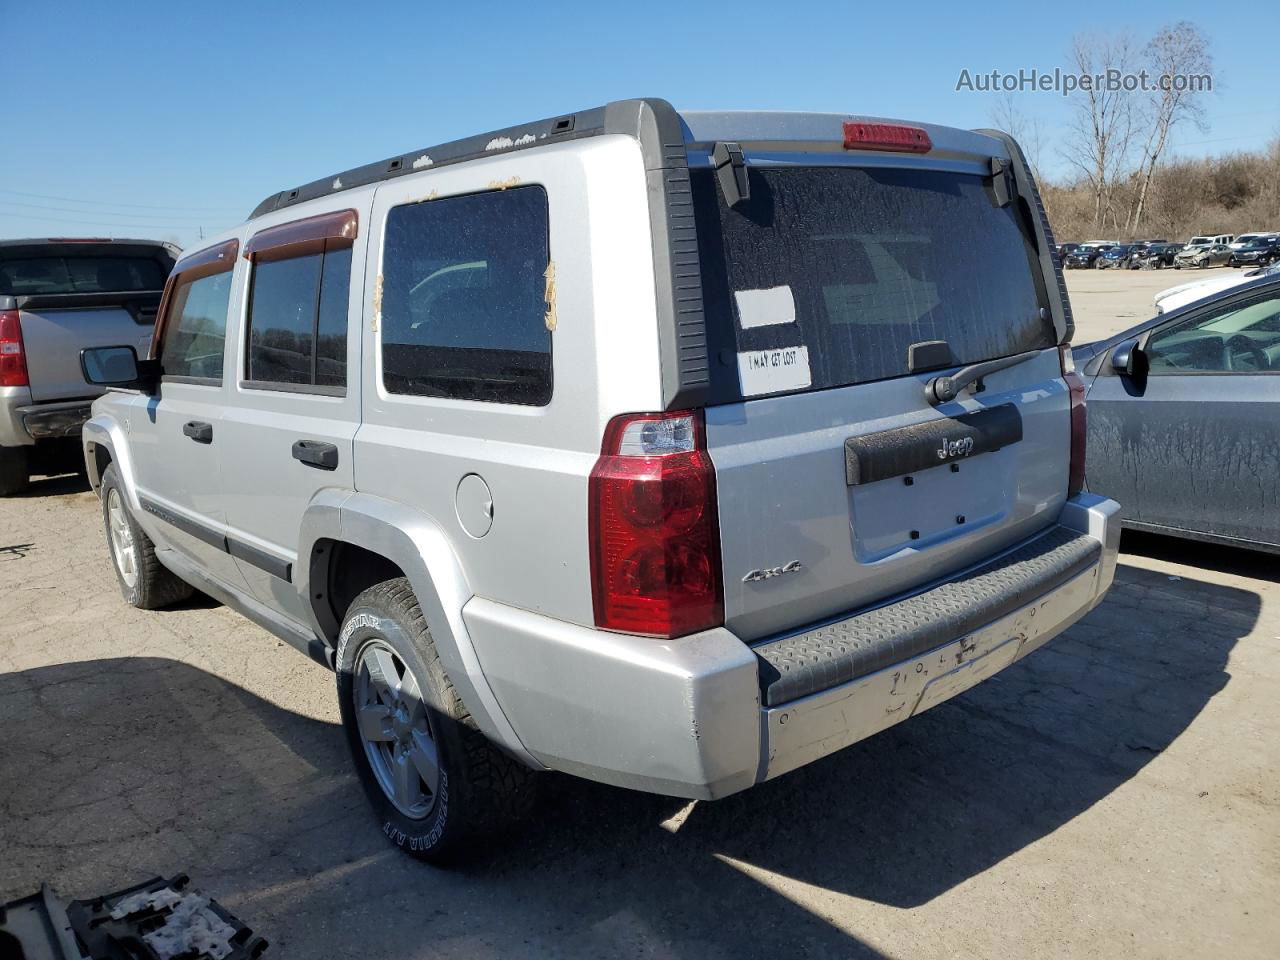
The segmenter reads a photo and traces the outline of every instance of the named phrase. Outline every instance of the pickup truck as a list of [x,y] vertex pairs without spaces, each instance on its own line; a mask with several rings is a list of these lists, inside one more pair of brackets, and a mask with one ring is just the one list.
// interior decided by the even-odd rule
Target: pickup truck
[[148,347],[164,284],[179,251],[171,244],[150,240],[57,238],[0,241],[0,496],[16,494],[26,487],[31,474],[76,469],[80,459],[78,438],[93,400],[103,389],[87,384],[80,367],[81,349],[125,342],[144,352]]

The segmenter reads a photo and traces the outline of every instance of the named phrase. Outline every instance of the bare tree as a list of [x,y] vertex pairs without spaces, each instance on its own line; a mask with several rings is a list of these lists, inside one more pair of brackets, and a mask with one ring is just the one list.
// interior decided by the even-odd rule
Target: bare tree
[[1069,66],[1082,80],[1080,87],[1071,94],[1073,113],[1069,127],[1070,137],[1064,158],[1084,176],[1090,187],[1094,201],[1094,229],[1101,229],[1109,219],[1113,227],[1119,227],[1113,204],[1114,184],[1122,179],[1129,162],[1134,134],[1134,96],[1120,84],[1110,85],[1093,81],[1100,75],[1113,74],[1123,75],[1131,72],[1135,59],[1132,42],[1127,35],[1103,36],[1078,35],[1073,38]]
[[1043,152],[1045,141],[1044,128],[1039,116],[1029,116],[1019,108],[1015,95],[1011,90],[1002,94],[997,98],[990,113],[991,121],[995,127],[1008,133],[1017,141],[1026,156],[1036,182],[1042,182],[1040,158]]
[[1139,190],[1130,228],[1137,232],[1142,221],[1152,180],[1172,129],[1181,122],[1189,120],[1202,130],[1206,128],[1202,98],[1203,89],[1189,81],[1196,76],[1208,76],[1213,65],[1207,39],[1193,23],[1183,21],[1161,29],[1146,46],[1143,52],[1144,66],[1151,76],[1152,85],[1157,88],[1147,92],[1144,120],[1150,124],[1139,169]]

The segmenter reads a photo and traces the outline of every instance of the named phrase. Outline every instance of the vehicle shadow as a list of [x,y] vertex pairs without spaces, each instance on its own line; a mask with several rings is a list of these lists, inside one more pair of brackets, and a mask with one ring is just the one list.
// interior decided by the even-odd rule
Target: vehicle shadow
[[[600,825],[589,834],[620,850],[662,849],[653,859],[677,875],[696,869],[713,855],[852,897],[907,908],[925,903],[1061,826],[1115,790],[1173,742],[1229,680],[1225,669],[1231,649],[1257,622],[1262,600],[1253,592],[1121,564],[1109,598],[1078,625],[1017,665],[952,701],[840,753],[743,794],[716,803],[696,805],[675,836],[645,835],[636,812],[655,808],[648,821],[670,809],[650,800],[590,784],[558,791],[559,817]],[[533,843],[550,848],[563,840],[554,827],[544,826]]]
[[72,472],[64,474],[46,475],[33,475],[27,487],[19,493],[10,495],[14,499],[60,496],[89,492],[91,487],[87,477],[83,472]]
[[1120,787],[1179,736],[1227,681],[1227,655],[1257,621],[1261,600],[1252,592],[1123,565],[1108,601],[1062,637],[992,680],[931,712],[788,776],[717,803],[693,804],[557,777],[545,777],[543,795],[529,830],[470,864],[447,872],[419,864],[389,848],[367,809],[335,724],[282,709],[211,673],[170,659],[119,659],[53,666],[0,677],[0,849],[0,900],[30,892],[46,877],[77,897],[112,890],[156,873],[184,872],[278,946],[281,956],[367,957],[470,956],[860,957],[880,955],[846,925],[802,905],[849,897],[904,909],[926,903],[1054,831]]
[[1213,571],[1275,582],[1280,582],[1280,560],[1276,553],[1246,549],[1126,529],[1122,537],[1122,548],[1125,552],[1155,559],[1194,566]]

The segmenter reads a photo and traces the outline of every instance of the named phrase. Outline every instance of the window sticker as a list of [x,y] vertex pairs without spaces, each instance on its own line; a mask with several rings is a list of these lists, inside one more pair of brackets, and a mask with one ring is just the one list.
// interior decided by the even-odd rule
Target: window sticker
[[790,324],[795,322],[795,307],[793,294],[790,286],[784,285],[771,288],[735,291],[734,295],[740,324],[742,329],[781,324]]
[[739,352],[737,356],[742,395],[755,396],[807,388],[812,384],[807,346],[794,346],[767,350]]

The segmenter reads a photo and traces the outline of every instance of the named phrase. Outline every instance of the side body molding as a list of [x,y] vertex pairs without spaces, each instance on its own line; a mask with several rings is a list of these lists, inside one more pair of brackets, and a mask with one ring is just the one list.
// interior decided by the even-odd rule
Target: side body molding
[[393,561],[410,581],[427,620],[442,664],[482,732],[532,768],[544,768],[526,750],[506,717],[483,674],[461,612],[473,595],[464,573],[443,531],[429,516],[393,501],[347,490],[321,490],[303,516],[295,575],[299,589],[312,612],[318,634],[336,650],[340,626],[322,602],[311,588],[313,570],[324,569],[328,560],[322,540],[335,540],[359,546]]

